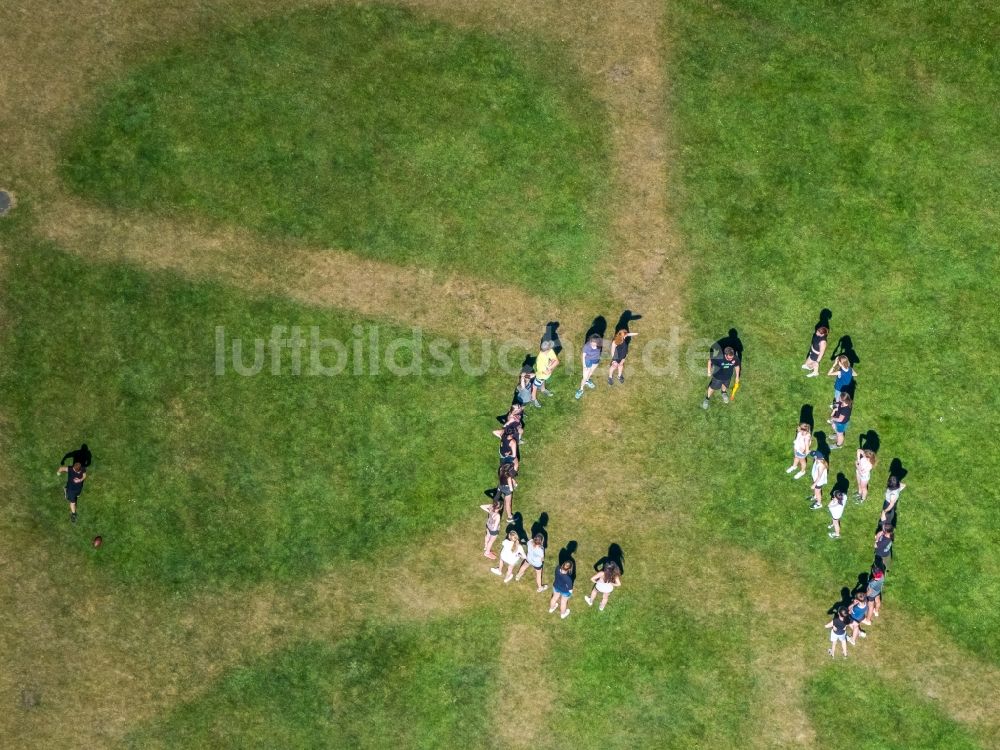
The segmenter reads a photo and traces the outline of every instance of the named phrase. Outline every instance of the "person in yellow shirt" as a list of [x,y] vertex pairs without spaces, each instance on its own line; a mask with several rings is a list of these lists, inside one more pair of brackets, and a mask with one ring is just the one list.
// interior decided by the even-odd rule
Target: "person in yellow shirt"
[[532,386],[532,403],[535,408],[542,408],[537,397],[539,392],[549,396],[555,395],[547,387],[547,381],[559,364],[559,359],[554,349],[552,341],[547,340],[542,342],[534,367],[535,375]]

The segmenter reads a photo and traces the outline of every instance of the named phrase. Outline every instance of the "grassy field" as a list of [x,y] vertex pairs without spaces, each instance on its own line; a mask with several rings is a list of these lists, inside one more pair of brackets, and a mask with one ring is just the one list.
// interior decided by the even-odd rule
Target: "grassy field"
[[[853,8],[817,1],[782,8],[769,3],[633,0],[612,17],[604,5],[423,3],[413,12],[343,6],[305,12],[218,1],[194,31],[168,9],[148,8],[149,25],[99,22],[85,10],[10,21],[14,50],[58,69],[59,54],[21,42],[38,33],[96,38],[89,61],[129,59],[46,106],[59,116],[0,125],[32,133],[14,215],[0,221],[3,284],[0,443],[11,461],[0,481],[5,577],[0,589],[0,732],[16,747],[625,747],[997,747],[1000,725],[998,498],[990,474],[998,408],[987,355],[997,280],[997,64],[983,38],[998,12],[979,2],[932,8],[893,3]],[[518,507],[529,521],[548,512],[549,556],[573,539],[580,573],[569,620],[555,620],[531,586],[498,582],[481,556],[482,493],[495,474],[493,418],[507,407],[512,378],[494,369],[482,375],[300,374],[215,374],[217,327],[248,345],[281,324],[348,341],[377,327],[383,343],[423,323],[400,299],[381,316],[234,289],[218,278],[167,273],[140,252],[125,263],[46,236],[48,174],[123,222],[208,220],[398,263],[502,278],[549,302],[567,335],[566,363],[542,412],[530,413]],[[857,406],[847,444],[875,429],[882,445],[868,506],[848,506],[841,541],[826,538],[826,514],[807,510],[806,489],[783,473],[800,407],[812,404],[820,430],[833,386],[798,369],[820,308],[833,309],[833,339],[850,334],[860,358]],[[893,457],[909,470],[883,617],[845,663],[825,656],[827,609],[868,565],[880,493]],[[633,363],[643,342],[681,332],[681,367],[665,377],[634,367],[627,383],[573,400],[577,339],[595,314],[613,321],[625,306],[643,314]],[[669,149],[663,205],[623,199],[628,121],[660,128]],[[703,345],[732,327],[745,343],[745,385],[734,405],[701,411]],[[78,525],[70,526],[53,463],[83,439],[96,454]],[[625,583],[602,614],[583,604],[591,566],[614,541],[625,549]],[[596,27],[655,26],[666,54],[617,44]],[[675,248],[654,273],[639,249],[650,238],[632,227],[665,227]],[[540,335],[496,294],[495,314],[532,341]],[[444,331],[451,346],[480,333],[456,312]],[[446,320],[462,290],[442,289],[435,321]],[[11,84],[12,112],[25,112],[31,88]],[[852,455],[843,450],[830,467],[853,479]],[[607,286],[591,284],[593,265],[615,269]],[[640,289],[608,308],[606,289]],[[434,106],[442,89],[453,109]]]

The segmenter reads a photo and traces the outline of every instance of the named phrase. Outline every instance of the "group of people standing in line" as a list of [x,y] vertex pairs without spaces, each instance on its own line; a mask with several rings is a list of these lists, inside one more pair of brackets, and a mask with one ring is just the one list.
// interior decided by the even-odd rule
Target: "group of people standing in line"
[[[873,542],[874,559],[867,577],[862,576],[862,584],[854,591],[851,599],[834,608],[832,618],[824,627],[830,630],[831,645],[828,652],[833,658],[838,643],[842,644],[843,656],[847,658],[847,644],[855,645],[857,639],[867,637],[861,625],[870,625],[880,614],[884,581],[892,558],[899,496],[906,487],[899,476],[906,472],[893,461]],[[829,482],[830,452],[843,448],[853,409],[857,374],[854,368],[857,360],[852,347],[845,346],[846,351],[835,355],[827,375],[834,378],[834,394],[827,423],[833,427],[835,443],[827,446],[825,439],[818,442],[815,450],[812,426],[807,422],[800,423],[793,441],[793,461],[786,470],[796,481],[806,475],[811,457],[811,510],[822,509],[824,489]],[[877,443],[867,443],[862,439],[855,455],[855,475],[857,487],[853,497],[857,505],[867,502],[872,471],[878,462]],[[814,330],[808,353],[802,367],[809,379],[820,374],[820,363],[826,351],[829,332],[829,312],[825,311]],[[827,506],[831,519],[827,535],[834,540],[841,538],[841,522],[846,506],[849,484],[841,475],[830,491]]]
[[[506,415],[501,418],[503,426],[493,432],[500,440],[497,485],[492,492],[492,502],[479,506],[487,513],[483,555],[490,560],[498,560],[493,550],[502,524],[506,524],[498,562],[490,571],[507,583],[519,581],[533,569],[537,593],[549,589],[543,578],[547,538],[542,528],[533,528],[529,539],[524,533],[513,510],[513,497],[521,464],[521,445],[525,443],[524,435],[525,427],[524,412],[528,407],[543,408],[538,396],[553,397],[553,393],[548,387],[548,381],[560,363],[557,339],[547,333],[533,362],[528,361],[519,375],[511,405]],[[592,592],[583,599],[591,607],[600,596],[599,610],[603,611],[612,592],[621,585],[622,560],[606,557],[595,566],[597,572],[591,578]],[[558,608],[563,619],[570,615],[569,601],[572,596],[576,575],[575,563],[569,554],[560,560],[553,577],[549,612],[554,613]],[[581,399],[586,390],[596,388],[592,378],[601,361],[605,340],[599,332],[586,335],[581,353],[582,377],[574,398]],[[610,345],[610,364],[607,379],[608,386],[625,383],[624,369],[631,338],[638,335],[620,324]]]

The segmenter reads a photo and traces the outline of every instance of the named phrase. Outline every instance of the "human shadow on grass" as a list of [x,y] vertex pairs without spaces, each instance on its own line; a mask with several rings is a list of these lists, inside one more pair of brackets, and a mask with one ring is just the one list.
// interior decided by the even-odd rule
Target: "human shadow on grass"
[[522,544],[527,544],[528,536],[524,528],[523,517],[520,512],[515,512],[512,517],[510,522],[506,526],[504,534],[505,539],[512,529],[517,532],[518,538]]
[[549,517],[547,512],[542,512],[537,520],[531,524],[530,537],[532,538],[540,534],[543,538],[543,548],[547,549],[548,543],[548,535],[547,526],[549,522]]
[[807,424],[812,432],[815,428],[815,424],[813,408],[812,404],[803,404],[800,410],[798,424]]
[[859,435],[859,448],[862,450],[871,450],[872,452],[877,454],[880,448],[880,437],[875,430],[869,430]]
[[814,330],[823,327],[830,328],[830,323],[833,314],[831,310],[824,308],[819,313],[818,320],[814,327]]
[[835,481],[831,490],[831,494],[838,492],[842,492],[846,495],[849,489],[849,481],[843,472],[838,472]]
[[631,321],[641,319],[643,315],[634,313],[630,310],[626,309],[621,314],[611,334],[615,334],[620,330],[629,330],[629,325]]
[[607,322],[603,315],[599,315],[593,319],[584,336],[584,342],[588,341],[593,336],[599,336],[602,342],[605,340],[607,332]]
[[67,452],[62,458],[59,465],[61,466],[66,464],[67,459],[69,459],[69,466],[79,462],[85,470],[91,465],[93,458],[92,454],[86,443],[83,443],[80,448]]
[[721,357],[726,347],[732,347],[740,360],[743,360],[744,350],[744,346],[739,336],[737,329],[731,328],[725,336],[714,342],[710,348],[709,353],[710,357]]
[[612,562],[616,564],[620,572],[624,575],[624,554],[622,548],[617,543],[613,543],[609,546],[607,554],[602,557],[594,564],[593,568],[596,572],[602,570],[607,563]]
[[817,443],[816,451],[817,451],[823,456],[825,460],[829,461],[831,451],[827,435],[824,431],[821,430],[814,433]]
[[901,481],[905,478],[909,471],[904,467],[900,458],[896,457],[891,460],[889,471],[890,476],[894,476]]
[[861,360],[857,353],[850,335],[844,335],[839,339],[830,356],[831,361],[835,361],[841,354],[847,356],[852,367],[859,364]]
[[840,591],[840,599],[833,604],[827,611],[827,614],[832,616],[842,607],[850,607],[857,593],[866,591],[869,582],[874,573],[874,568],[872,571],[859,573],[853,586],[843,586]]
[[553,350],[557,355],[561,353],[563,347],[558,334],[558,329],[560,325],[560,321],[550,321],[546,323],[544,331],[540,341],[540,345],[547,341],[553,342]]
[[560,568],[563,563],[568,561],[572,564],[572,568],[570,572],[571,579],[575,581],[576,575],[576,562],[573,556],[578,547],[577,541],[573,540],[566,544],[566,546],[560,549],[558,557],[558,564]]

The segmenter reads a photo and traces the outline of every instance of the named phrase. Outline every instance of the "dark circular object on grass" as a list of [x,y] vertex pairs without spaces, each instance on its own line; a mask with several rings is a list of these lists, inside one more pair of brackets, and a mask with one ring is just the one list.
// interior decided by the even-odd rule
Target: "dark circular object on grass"
[[6,215],[16,204],[13,194],[6,190],[0,188],[0,216]]

